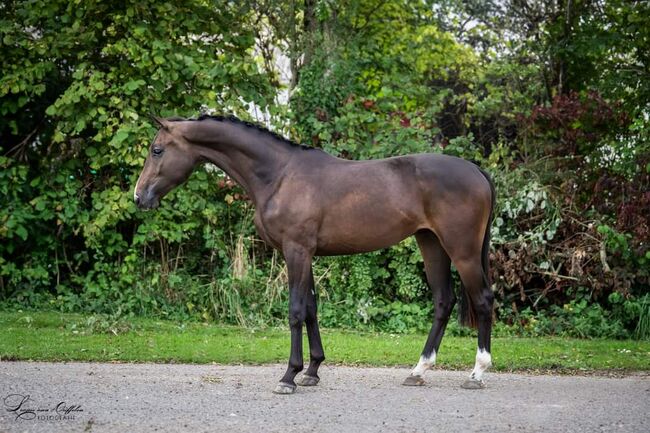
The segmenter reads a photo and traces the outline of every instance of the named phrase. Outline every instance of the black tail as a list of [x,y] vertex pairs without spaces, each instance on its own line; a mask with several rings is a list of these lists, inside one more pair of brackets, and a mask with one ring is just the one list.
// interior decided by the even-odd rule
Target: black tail
[[[491,227],[494,215],[494,210],[496,199],[496,193],[493,181],[488,173],[479,167],[479,169],[490,185],[491,193],[491,207],[488,222],[484,236],[481,254],[481,259],[483,271],[483,276],[486,287],[491,288],[491,284],[489,270],[489,257],[490,243]],[[459,320],[462,325],[472,328],[477,328],[478,325],[475,312],[471,301],[461,280],[461,292],[459,308]]]
[[485,176],[490,186],[491,192],[491,205],[488,223],[484,237],[482,249],[482,264],[485,283],[488,288],[491,288],[491,283],[489,269],[489,258],[491,235],[491,227],[494,217],[494,210],[496,202],[496,192],[495,187],[490,175],[482,169],[480,169],[481,173]]

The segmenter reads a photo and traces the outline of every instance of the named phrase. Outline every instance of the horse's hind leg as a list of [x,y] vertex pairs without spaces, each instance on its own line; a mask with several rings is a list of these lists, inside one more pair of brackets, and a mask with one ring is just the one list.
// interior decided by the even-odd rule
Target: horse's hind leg
[[434,304],[435,308],[434,319],[432,327],[418,363],[402,384],[409,386],[424,385],[423,374],[435,364],[436,356],[447,324],[456,299],[453,291],[450,266],[450,258],[442,247],[438,238],[433,232],[427,230],[416,232],[416,238],[423,257],[427,281],[433,293]]
[[478,330],[478,346],[474,368],[468,380],[461,387],[468,389],[479,389],[484,387],[483,374],[491,365],[491,334],[494,297],[481,263],[481,257],[477,254],[474,258],[454,261],[465,289],[463,296],[469,296],[468,306],[472,311]]

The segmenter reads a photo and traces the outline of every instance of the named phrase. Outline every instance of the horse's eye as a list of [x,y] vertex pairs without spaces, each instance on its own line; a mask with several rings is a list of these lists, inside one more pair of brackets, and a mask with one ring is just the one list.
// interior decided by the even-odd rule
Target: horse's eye
[[152,150],[152,154],[155,156],[161,156],[164,150],[162,148],[158,147],[154,147]]

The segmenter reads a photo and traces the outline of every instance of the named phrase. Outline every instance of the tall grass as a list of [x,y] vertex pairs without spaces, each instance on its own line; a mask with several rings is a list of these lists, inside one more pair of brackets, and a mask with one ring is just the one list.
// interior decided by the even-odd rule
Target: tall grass
[[264,263],[257,261],[259,255],[255,250],[257,240],[252,236],[246,236],[241,232],[233,241],[228,251],[230,266],[226,277],[215,279],[209,284],[210,302],[212,309],[212,314],[215,318],[242,326],[253,326],[269,322],[273,315],[273,310],[286,292],[287,283],[288,279],[286,265],[280,253],[274,250]]
[[265,289],[264,300],[267,304],[265,313],[270,314],[272,307],[276,301],[280,300],[282,294],[286,289],[288,282],[288,277],[287,268],[283,258],[278,251],[274,250],[271,259],[268,278],[265,283]]
[[650,294],[646,294],[641,300],[641,307],[638,324],[635,330],[635,338],[642,340],[650,340]]

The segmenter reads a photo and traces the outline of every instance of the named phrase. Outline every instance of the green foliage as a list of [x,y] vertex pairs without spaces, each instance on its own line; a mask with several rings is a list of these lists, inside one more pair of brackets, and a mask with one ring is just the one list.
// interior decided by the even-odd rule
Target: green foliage
[[[3,6],[2,53],[7,65],[0,80],[0,129],[11,158],[1,157],[0,187],[4,189],[0,235],[0,279],[3,297],[19,303],[40,303],[47,300],[62,310],[159,314],[188,304],[181,281],[211,263],[218,271],[208,281],[223,277],[229,258],[223,253],[226,228],[238,225],[246,203],[226,203],[224,190],[216,187],[222,175],[212,170],[200,170],[154,214],[137,212],[132,201],[132,188],[154,130],[147,113],[192,115],[209,108],[238,111],[246,109],[249,100],[262,104],[273,93],[250,51],[254,40],[250,26],[233,5],[226,2],[218,7],[199,2],[130,2],[117,6],[90,1],[56,2],[17,2]],[[229,32],[233,25],[239,29],[237,35]]]
[[517,315],[517,326],[515,326],[517,334],[530,335],[553,335],[582,338],[629,338],[635,335],[630,330],[630,325],[637,323],[642,303],[638,301],[622,300],[616,292],[610,296],[609,310],[597,303],[591,303],[585,298],[580,298],[562,306],[553,305],[547,312],[534,313],[529,307]]
[[[280,256],[255,238],[251,208],[242,191],[211,165],[199,169],[154,212],[138,212],[132,202],[132,189],[155,131],[148,114],[194,116],[203,111],[232,112],[243,117],[262,111],[298,140],[344,158],[376,158],[420,152],[442,152],[476,161],[492,173],[498,196],[492,235],[492,278],[498,303],[496,332],[506,334],[650,338],[649,280],[650,146],[648,58],[648,6],[637,1],[528,3],[532,16],[517,9],[454,1],[430,7],[430,2],[359,0],[304,2],[141,2],[103,3],[92,0],[6,1],[0,8],[0,53],[4,64],[0,84],[0,301],[7,307],[46,307],[94,315],[76,331],[119,333],[125,329],[121,317],[140,315],[253,326],[285,323],[287,309],[286,272]],[[317,259],[314,270],[320,298],[320,321],[324,326],[399,332],[428,331],[434,310],[416,243],[410,239],[390,249],[365,255]],[[283,83],[278,55],[287,56],[290,77]],[[458,336],[470,334],[452,321],[447,332]],[[286,105],[279,95],[286,90],[290,96]]]
[[[298,134],[308,143],[323,147],[328,152],[348,158],[376,158],[411,153],[431,151],[434,143],[434,137],[439,131],[434,120],[450,93],[448,89],[431,87],[430,80],[452,74],[466,75],[473,69],[473,53],[455,41],[448,33],[442,32],[434,25],[421,20],[417,24],[410,19],[413,11],[405,2],[379,3],[372,1],[353,2],[351,9],[343,10],[335,21],[327,21],[326,30],[316,35],[317,45],[312,61],[301,69],[299,84],[292,98],[293,122]],[[366,13],[382,15],[384,20],[363,22],[358,19]],[[417,10],[426,16],[430,11]]]

